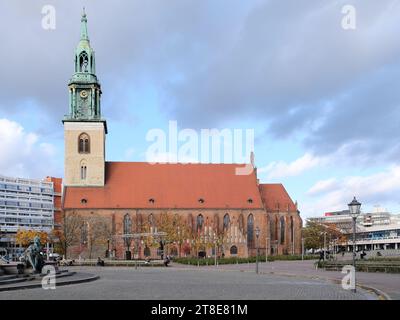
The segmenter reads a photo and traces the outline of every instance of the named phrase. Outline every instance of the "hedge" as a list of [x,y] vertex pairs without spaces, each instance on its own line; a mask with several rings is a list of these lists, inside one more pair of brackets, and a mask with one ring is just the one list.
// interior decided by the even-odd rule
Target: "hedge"
[[[177,263],[191,265],[215,265],[215,258],[203,258],[185,257],[183,258],[174,258],[173,261]],[[256,263],[256,257],[243,258],[235,257],[229,257],[225,258],[221,258],[217,259],[218,264],[235,264],[252,263]],[[268,261],[270,262],[274,261],[293,260],[302,260],[301,255],[278,255],[274,256],[268,256]],[[304,260],[312,260],[317,259],[316,255],[304,255]],[[259,256],[259,262],[265,262],[266,258],[265,256]]]

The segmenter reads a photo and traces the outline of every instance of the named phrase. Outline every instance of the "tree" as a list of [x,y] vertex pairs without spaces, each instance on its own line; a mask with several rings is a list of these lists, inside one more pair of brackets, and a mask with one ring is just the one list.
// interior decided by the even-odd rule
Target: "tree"
[[87,236],[89,259],[93,258],[92,257],[93,252],[97,249],[103,249],[112,235],[111,221],[108,218],[97,215],[90,215],[84,219],[83,223],[87,224]]
[[83,218],[74,211],[68,215],[64,212],[63,218],[61,222],[61,230],[54,230],[54,236],[57,238],[61,248],[62,254],[64,254],[67,259],[68,255],[68,248],[74,244],[79,241],[80,235],[80,230],[82,226],[83,222]]
[[327,241],[332,240],[338,240],[342,241],[344,238],[344,236],[340,229],[335,226],[337,225],[331,224],[323,224],[312,221],[307,221],[307,225],[303,228],[302,232],[304,239],[304,245],[306,249],[320,249],[324,247],[324,236],[325,232]]
[[164,212],[157,216],[156,223],[158,227],[158,231],[166,233],[162,238],[166,245],[173,244],[179,247],[178,254],[181,257],[182,244],[189,239],[189,230],[188,226],[184,222],[181,216],[176,214],[173,214],[169,212]]
[[16,238],[16,243],[21,246],[23,247],[27,247],[33,241],[36,236],[39,236],[41,244],[43,245],[47,243],[49,241],[49,237],[47,233],[43,231],[29,230],[23,230],[21,229],[17,231]]

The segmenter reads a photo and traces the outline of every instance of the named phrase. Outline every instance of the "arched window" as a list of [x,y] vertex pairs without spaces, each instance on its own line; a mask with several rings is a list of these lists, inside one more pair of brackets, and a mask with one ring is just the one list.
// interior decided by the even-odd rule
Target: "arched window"
[[290,230],[291,236],[290,234],[291,239],[292,244],[293,243],[294,237],[294,225],[293,218],[291,215],[290,220]]
[[280,243],[283,244],[285,243],[285,218],[282,216],[280,219]]
[[129,249],[131,242],[131,237],[125,236],[131,234],[132,226],[132,221],[130,216],[128,213],[124,216],[123,223],[124,241],[127,248]]
[[87,53],[84,50],[79,56],[79,60],[80,72],[88,72],[88,67],[89,61]]
[[232,246],[230,249],[230,254],[233,255],[237,255],[238,251],[238,250],[237,246]]
[[225,215],[223,219],[223,223],[224,231],[228,230],[230,225],[230,218],[228,213],[226,214]]
[[78,141],[78,152],[87,154],[90,153],[90,138],[88,134],[84,133],[83,133],[79,136]]
[[132,226],[132,221],[130,216],[127,212],[127,214],[125,214],[123,222],[123,228],[124,234],[131,234]]
[[248,217],[247,222],[247,243],[249,248],[255,247],[254,246],[254,218],[252,214],[251,213]]
[[154,227],[154,217],[152,213],[151,213],[148,218],[148,222],[150,227]]
[[238,220],[239,227],[240,231],[244,231],[244,219],[243,214],[240,214]]
[[197,217],[197,221],[196,226],[197,231],[201,231],[203,227],[204,222],[204,218],[200,213]]
[[86,180],[87,176],[87,167],[84,163],[82,166],[81,164],[81,180]]

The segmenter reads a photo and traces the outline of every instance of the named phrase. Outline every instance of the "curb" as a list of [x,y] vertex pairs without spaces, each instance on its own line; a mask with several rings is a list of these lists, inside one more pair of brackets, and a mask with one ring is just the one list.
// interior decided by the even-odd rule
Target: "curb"
[[[60,282],[56,282],[56,287],[61,286],[76,284],[94,281],[100,278],[100,276],[96,275],[91,275],[84,278],[77,279],[73,280],[69,280]],[[0,292],[10,291],[21,290],[27,289],[42,288],[42,286],[41,282],[39,283],[28,284],[28,283],[21,286],[13,286],[0,288]]]

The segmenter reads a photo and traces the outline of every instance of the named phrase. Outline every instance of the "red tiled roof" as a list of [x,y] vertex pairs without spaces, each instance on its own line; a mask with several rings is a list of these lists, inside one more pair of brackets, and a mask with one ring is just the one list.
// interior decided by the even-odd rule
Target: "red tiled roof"
[[289,207],[289,211],[295,211],[297,210],[295,205],[286,190],[282,184],[260,184],[260,191],[263,202],[267,211],[288,211],[288,205]]
[[[255,172],[249,175],[235,175],[235,169],[244,165],[230,164],[151,164],[144,162],[106,162],[106,183],[104,187],[66,187],[64,195],[64,209],[91,208],[204,208],[263,208]],[[81,203],[81,199],[87,199],[87,204]],[[149,199],[154,199],[154,203],[150,203]],[[204,199],[203,203],[199,203],[199,199]],[[251,204],[247,199],[252,199]]]

